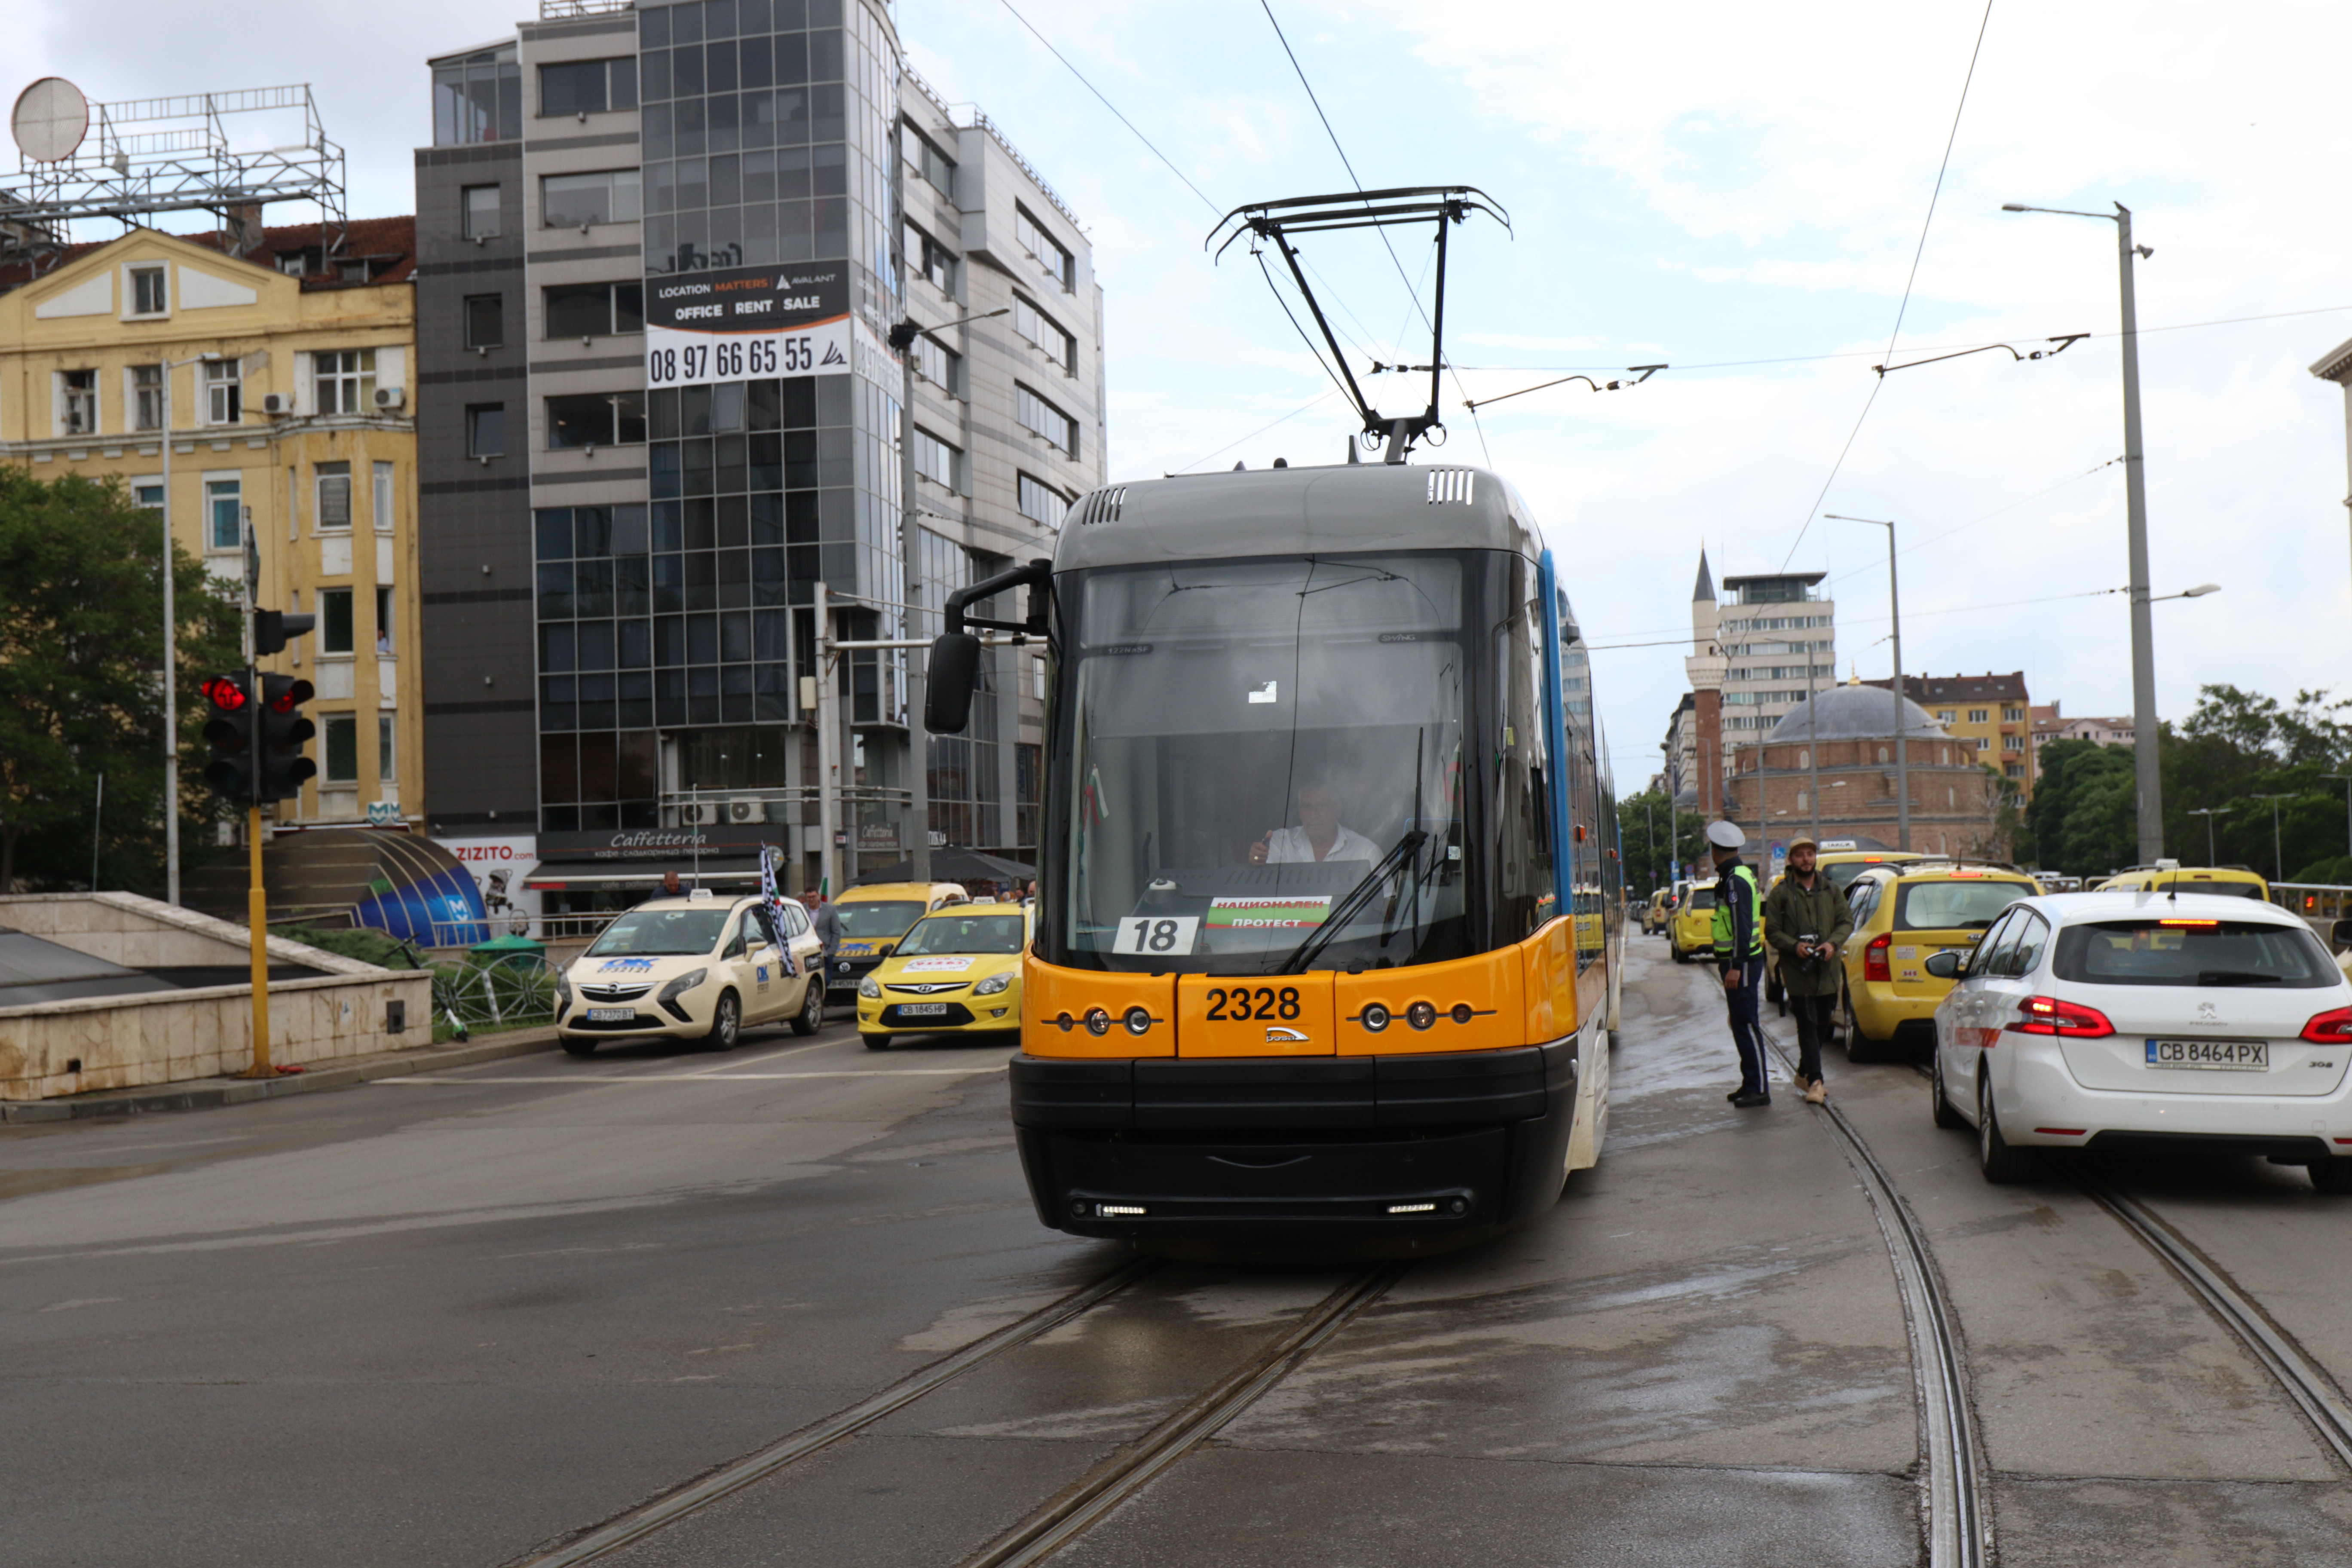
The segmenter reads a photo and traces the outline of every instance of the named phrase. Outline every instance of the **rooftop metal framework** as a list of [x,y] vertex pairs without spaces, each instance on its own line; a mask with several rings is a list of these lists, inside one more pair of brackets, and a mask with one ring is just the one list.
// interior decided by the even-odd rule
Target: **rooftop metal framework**
[[[327,136],[308,83],[89,105],[89,127],[79,144],[64,157],[47,162],[19,153],[20,174],[13,188],[0,189],[0,258],[32,258],[37,269],[49,265],[70,241],[68,225],[80,220],[112,217],[129,226],[157,214],[211,211],[229,234],[231,253],[244,255],[260,239],[262,207],[270,202],[313,201],[321,210],[327,254],[341,249],[348,224],[344,150]],[[231,144],[230,116],[297,112],[303,121],[299,143],[239,151]]]

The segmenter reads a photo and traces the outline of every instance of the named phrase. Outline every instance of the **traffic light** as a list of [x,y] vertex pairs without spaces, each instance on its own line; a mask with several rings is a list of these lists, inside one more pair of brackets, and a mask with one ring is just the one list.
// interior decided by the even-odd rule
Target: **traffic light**
[[283,651],[291,638],[309,633],[316,624],[314,615],[272,610],[256,609],[253,614],[254,647],[257,658]]
[[255,706],[244,679],[236,676],[220,675],[207,679],[200,685],[211,712],[202,732],[212,750],[203,775],[208,785],[226,799],[243,805],[250,799],[252,776],[251,734]]
[[300,784],[317,773],[316,764],[302,753],[301,747],[317,733],[312,721],[299,710],[316,694],[311,682],[299,678],[278,673],[261,676],[258,759],[259,799],[281,800],[299,795]]

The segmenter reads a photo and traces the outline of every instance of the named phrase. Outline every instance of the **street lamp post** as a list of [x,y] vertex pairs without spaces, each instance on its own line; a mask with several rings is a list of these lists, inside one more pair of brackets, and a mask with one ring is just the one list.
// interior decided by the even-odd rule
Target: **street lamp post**
[[2133,244],[2130,211],[2118,203],[2113,215],[2046,208],[2006,203],[2001,210],[2086,216],[2116,223],[2118,239],[2123,398],[2133,673],[2138,863],[2151,865],[2163,855],[2163,831],[2149,594],[2149,576],[2137,333],[2134,260],[2152,256],[2152,248]]
[[2278,801],[2297,797],[2292,794],[2256,795],[2253,798],[2268,800],[2273,803],[2275,880],[2284,881],[2284,875]]
[[2209,834],[2209,852],[2207,863],[2210,867],[2217,863],[2217,853],[2214,841],[2214,817],[2228,813],[2231,808],[2193,808],[2185,814],[2206,816]]
[[1899,593],[1896,564],[1896,525],[1892,520],[1874,520],[1835,514],[1822,514],[1825,518],[1867,523],[1888,529],[1889,586],[1894,672],[1892,686],[1898,811],[1898,849],[1909,851],[1909,804],[1907,784],[1907,746],[1904,710],[1906,700],[1900,632]]
[[181,899],[181,867],[177,737],[176,619],[172,496],[173,377],[177,369],[220,359],[218,353],[206,352],[188,359],[164,362],[160,370],[163,552],[163,675],[165,767],[166,902],[177,906]]

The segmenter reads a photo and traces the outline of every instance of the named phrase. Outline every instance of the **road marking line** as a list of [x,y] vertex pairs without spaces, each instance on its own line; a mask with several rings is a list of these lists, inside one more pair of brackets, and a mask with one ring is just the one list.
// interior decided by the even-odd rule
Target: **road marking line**
[[657,1075],[663,1078],[691,1079],[722,1074],[730,1067],[751,1066],[780,1059],[784,1057],[845,1042],[840,1041],[818,1041],[746,1058],[739,1062],[722,1063],[716,1067],[698,1068],[688,1072]]

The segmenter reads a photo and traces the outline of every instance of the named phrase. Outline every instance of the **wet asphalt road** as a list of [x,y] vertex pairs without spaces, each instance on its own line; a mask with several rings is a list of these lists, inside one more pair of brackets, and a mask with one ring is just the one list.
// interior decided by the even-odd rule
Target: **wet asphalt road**
[[[841,1406],[1123,1262],[1121,1249],[1039,1229],[1022,1187],[1003,1111],[1002,1046],[920,1041],[879,1057],[837,1023],[813,1043],[762,1034],[729,1056],[619,1047],[584,1063],[553,1056],[216,1111],[0,1131],[1,1468],[10,1503],[0,1563],[498,1565],[525,1557]],[[1722,1099],[1735,1075],[1712,981],[1635,938],[1608,1149],[1540,1225],[1421,1265],[1217,1437],[1062,1554],[1071,1565],[1898,1564],[1920,1561],[1916,1422],[1905,1322],[1878,1226],[1843,1155],[1786,1087],[1769,1110],[1738,1112]],[[2282,1563],[2352,1562],[2352,1487],[2274,1384],[2157,1260],[2055,1171],[2021,1188],[1983,1184],[1967,1135],[1930,1128],[1924,1079],[1899,1064],[1850,1069],[1832,1052],[1832,1089],[1928,1228],[1966,1337],[2007,1563]],[[1097,1310],[608,1560],[618,1564],[954,1564],[1260,1350],[1347,1276],[1167,1263]],[[2327,1367],[2352,1375],[2352,1202],[2314,1195],[2299,1173],[2236,1162],[2108,1169],[2214,1257]]]

